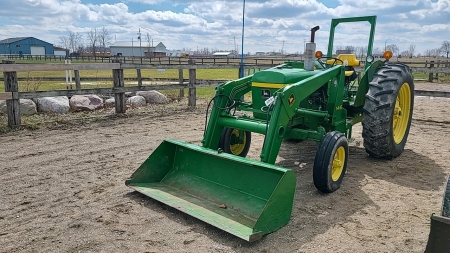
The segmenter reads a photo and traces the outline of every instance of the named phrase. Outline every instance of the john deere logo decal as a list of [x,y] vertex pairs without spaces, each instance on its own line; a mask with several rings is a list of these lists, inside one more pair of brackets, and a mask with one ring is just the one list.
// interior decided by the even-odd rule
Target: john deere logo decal
[[269,89],[263,89],[262,88],[261,93],[262,98],[267,98],[271,97],[271,93]]
[[289,97],[288,102],[289,100],[289,106],[292,107],[295,101],[295,97],[294,94],[291,94]]

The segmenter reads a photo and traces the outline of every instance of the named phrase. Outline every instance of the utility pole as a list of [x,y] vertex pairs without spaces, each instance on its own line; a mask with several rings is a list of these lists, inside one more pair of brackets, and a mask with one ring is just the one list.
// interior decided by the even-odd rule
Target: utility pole
[[282,43],[282,48],[281,53],[283,57],[284,54],[284,45],[285,41],[282,41],[283,45]]
[[141,32],[139,27],[139,29],[138,36],[139,34],[138,38],[140,43],[140,49],[139,56],[141,57],[142,56],[142,52],[141,39]]
[[244,76],[244,34],[245,16],[245,0],[243,2],[243,12],[242,16],[243,20],[242,25],[242,47],[241,58],[239,72],[239,78],[243,78]]
[[304,49],[303,54],[305,54],[306,48],[306,39],[304,39]]

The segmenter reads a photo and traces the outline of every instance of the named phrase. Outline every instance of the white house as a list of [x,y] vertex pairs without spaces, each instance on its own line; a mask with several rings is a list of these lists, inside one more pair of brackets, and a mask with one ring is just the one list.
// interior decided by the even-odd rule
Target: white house
[[142,57],[146,56],[155,57],[165,57],[167,52],[166,46],[162,42],[158,43],[154,48],[148,42],[142,43],[138,41],[118,41],[111,45],[110,48],[111,56],[135,56]]

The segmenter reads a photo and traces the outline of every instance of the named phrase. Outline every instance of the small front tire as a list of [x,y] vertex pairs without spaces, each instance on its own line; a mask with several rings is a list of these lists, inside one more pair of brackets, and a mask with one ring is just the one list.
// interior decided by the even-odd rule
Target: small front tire
[[349,148],[347,139],[343,133],[335,131],[326,134],[319,145],[314,161],[313,174],[313,179],[315,187],[320,191],[326,193],[330,193],[336,191],[340,186],[343,180],[346,171],[348,156],[348,152]]
[[223,150],[224,152],[238,156],[244,157],[248,154],[251,142],[251,132],[247,131],[240,130],[235,128],[230,128],[226,127],[223,131],[221,137],[219,141],[219,148]]

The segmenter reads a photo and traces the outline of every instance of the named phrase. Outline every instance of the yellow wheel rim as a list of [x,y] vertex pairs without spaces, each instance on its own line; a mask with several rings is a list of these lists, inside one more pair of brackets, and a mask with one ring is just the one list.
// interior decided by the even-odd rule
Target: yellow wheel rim
[[246,135],[244,131],[242,131],[243,134],[242,141],[239,141],[240,137],[240,132],[238,129],[234,129],[230,137],[230,149],[233,155],[240,155],[243,151],[245,149],[246,139]]
[[400,144],[403,140],[405,136],[408,126],[411,110],[411,92],[409,84],[405,82],[401,87],[398,93],[396,100],[393,116],[393,137],[396,144]]
[[332,163],[331,177],[333,181],[337,181],[340,177],[343,171],[345,162],[345,155],[346,151],[344,147],[342,146],[338,148],[334,156]]

